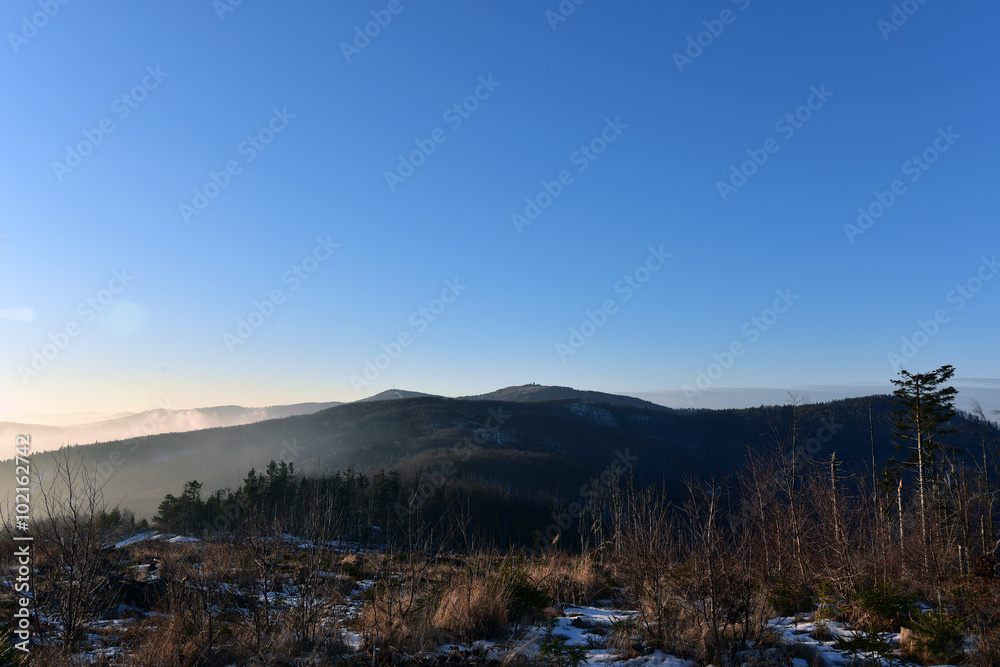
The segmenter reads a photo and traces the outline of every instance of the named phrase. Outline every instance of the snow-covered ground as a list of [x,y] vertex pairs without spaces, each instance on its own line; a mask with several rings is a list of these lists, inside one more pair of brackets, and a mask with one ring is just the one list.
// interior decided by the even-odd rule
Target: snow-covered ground
[[158,538],[161,534],[155,530],[151,530],[145,532],[136,534],[129,537],[114,544],[114,549],[119,549],[142,542]]
[[470,645],[452,644],[441,646],[437,653],[444,656],[470,651],[484,652],[486,658],[504,661],[514,651],[529,659],[538,657],[546,640],[554,638],[564,639],[566,648],[579,647],[585,649],[585,658],[578,664],[592,666],[632,666],[647,665],[651,667],[693,667],[695,663],[672,656],[661,651],[656,651],[648,655],[627,659],[618,652],[607,648],[607,640],[614,622],[633,618],[637,612],[600,607],[567,606],[563,611],[564,616],[554,618],[550,629],[538,624],[528,630],[523,641],[488,642],[479,640]]
[[[838,640],[851,640],[858,635],[844,623],[830,620],[815,620],[815,615],[811,613],[791,618],[779,618],[769,621],[777,634],[788,647],[805,647],[808,653],[816,655],[828,667],[842,667],[850,664],[848,652],[838,650],[834,647]],[[899,633],[883,633],[879,635],[889,644],[898,647],[900,639]],[[874,655],[861,653],[858,657],[876,660]],[[818,639],[812,635],[818,635],[825,639]]]
[[[470,644],[450,644],[439,647],[435,652],[438,656],[463,660],[466,656],[503,661],[515,655],[528,659],[552,657],[554,653],[567,657],[574,653],[580,665],[599,666],[611,665],[665,667],[694,667],[695,663],[658,651],[639,656],[618,650],[610,639],[616,636],[621,623],[636,620],[637,612],[614,608],[610,600],[603,600],[596,606],[564,606],[556,617],[521,630],[516,637],[497,642],[476,641]],[[846,667],[852,663],[847,652],[835,648],[838,641],[855,639],[855,633],[843,623],[830,620],[815,620],[815,614],[800,614],[795,617],[773,619],[769,622],[778,638],[787,650],[789,664],[795,667],[822,665],[829,667]],[[123,650],[114,639],[125,634],[142,618],[163,615],[120,606],[119,610],[106,614],[104,619],[88,624],[89,648],[75,657],[75,664],[114,663]],[[341,577],[350,589],[340,603],[326,608],[321,626],[327,636],[338,637],[348,650],[356,652],[362,650],[363,638],[356,623],[364,605],[364,594],[376,583],[371,580],[351,581],[337,572],[318,572],[318,577]],[[268,601],[274,610],[292,610],[300,603],[299,589],[287,578],[274,590],[268,592]],[[119,541],[113,547],[119,549],[153,540],[174,544],[201,541],[196,538],[162,533],[150,530]],[[236,600],[253,594],[232,583],[219,582],[218,592]],[[129,570],[133,577],[149,582],[158,578],[147,563],[135,563]],[[334,552],[366,555],[357,545],[330,543],[321,546]],[[298,548],[312,548],[310,542],[283,535],[282,540]],[[899,634],[885,633],[882,637],[891,645],[899,645]],[[38,619],[51,627],[59,626],[53,618]],[[9,576],[0,579],[0,587],[11,587]],[[231,607],[230,612],[249,613],[246,609]]]
[[169,543],[192,542],[200,542],[198,538],[177,535],[163,534],[155,530],[151,530],[131,536],[118,542],[113,545],[114,549],[119,549],[146,541],[157,540],[164,540]]
[[[602,606],[566,606],[559,617],[529,627],[519,638],[496,642],[478,641],[468,644],[446,644],[434,651],[439,656],[461,659],[472,654],[487,660],[504,660],[515,654],[530,660],[543,657],[543,647],[555,640],[566,650],[576,647],[583,650],[580,665],[603,667],[612,665],[626,667],[694,667],[696,663],[658,651],[637,657],[628,657],[607,645],[615,623],[637,617],[637,612]],[[845,624],[834,621],[815,621],[812,614],[801,614],[793,618],[777,618],[769,622],[791,655],[809,655],[809,660],[791,656],[788,663],[793,667],[807,667],[818,664],[834,667],[846,667],[851,664],[848,654],[833,647],[838,639],[850,640],[855,635]],[[349,651],[361,651],[363,636],[348,625],[360,614],[363,604],[362,594],[375,583],[368,580],[359,582],[345,602],[330,609],[330,615],[321,623],[328,633],[338,635]],[[114,664],[123,649],[107,645],[108,638],[125,632],[136,620],[129,618],[93,622],[89,627],[93,648],[74,657],[74,664],[92,664],[105,659]],[[269,595],[269,601],[277,608],[292,608],[296,603],[294,587],[289,585]],[[883,637],[898,646],[899,634],[886,633]],[[235,586],[227,585],[226,592],[239,593]]]

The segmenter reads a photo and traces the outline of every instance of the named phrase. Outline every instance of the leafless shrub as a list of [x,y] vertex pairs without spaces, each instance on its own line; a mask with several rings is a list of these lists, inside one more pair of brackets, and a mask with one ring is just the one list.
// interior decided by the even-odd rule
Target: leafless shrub
[[417,551],[387,557],[382,559],[373,585],[366,591],[364,606],[358,622],[365,650],[378,650],[401,654],[410,654],[424,650],[434,645],[436,632],[431,621],[433,613],[429,599],[432,587],[426,576],[431,566],[430,559]]
[[1000,626],[994,625],[980,621],[974,625],[970,633],[973,639],[973,648],[969,651],[966,664],[972,667],[992,667],[1000,664]]
[[[87,470],[82,461],[71,459],[68,450],[54,455],[53,466],[46,479],[39,478],[33,517],[28,533],[33,536],[33,566],[31,586],[34,593],[35,612],[44,611],[59,622],[53,627],[39,625],[36,629],[41,639],[46,640],[50,629],[61,651],[70,654],[84,638],[86,624],[94,619],[111,601],[108,596],[108,576],[116,569],[120,555],[105,548],[118,528],[119,513],[106,501],[103,485],[96,474]],[[5,536],[24,533],[15,530],[10,514],[4,513],[0,518],[0,525]]]
[[616,531],[616,539],[612,558],[615,578],[635,600],[639,611],[638,624],[650,645],[656,648],[683,651],[685,642],[682,632],[678,583],[683,569],[672,508],[664,496],[650,490],[642,492],[631,489],[627,496],[625,508]]

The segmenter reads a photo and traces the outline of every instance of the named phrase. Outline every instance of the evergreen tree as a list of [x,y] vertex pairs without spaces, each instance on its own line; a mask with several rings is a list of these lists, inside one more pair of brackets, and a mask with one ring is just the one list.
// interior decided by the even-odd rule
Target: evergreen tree
[[153,519],[154,523],[163,530],[171,530],[175,528],[178,520],[177,513],[179,508],[178,503],[178,499],[173,495],[168,493],[158,507],[157,515]]
[[945,365],[931,372],[914,374],[902,369],[898,372],[902,379],[892,379],[897,388],[894,392],[897,407],[892,411],[893,421],[893,433],[899,450],[911,449],[909,465],[916,466],[918,474],[918,491],[924,566],[925,572],[929,565],[929,546],[927,522],[926,481],[925,470],[933,461],[935,451],[940,447],[939,436],[952,430],[946,426],[955,415],[954,400],[957,390],[949,386],[941,386],[952,378],[955,372],[953,366]]

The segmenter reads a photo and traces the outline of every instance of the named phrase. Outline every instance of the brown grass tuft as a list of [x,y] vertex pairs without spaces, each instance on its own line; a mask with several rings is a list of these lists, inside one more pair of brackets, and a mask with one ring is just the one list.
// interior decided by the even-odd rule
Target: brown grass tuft
[[497,587],[482,579],[463,580],[449,587],[442,597],[432,621],[437,628],[467,641],[482,639],[492,640],[505,636],[508,632],[508,595]]
[[579,556],[571,557],[561,553],[556,553],[545,559],[532,561],[528,570],[529,577],[547,591],[551,599],[570,604],[590,604],[603,597],[609,597],[614,593],[607,585],[607,573],[587,556]]

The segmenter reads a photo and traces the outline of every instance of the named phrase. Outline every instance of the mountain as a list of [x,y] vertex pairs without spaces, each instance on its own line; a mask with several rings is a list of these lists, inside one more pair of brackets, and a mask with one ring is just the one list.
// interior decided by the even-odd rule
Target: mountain
[[571,399],[575,399],[585,403],[602,403],[612,405],[621,405],[645,409],[666,411],[670,409],[652,402],[633,397],[594,391],[579,390],[567,387],[530,384],[518,386],[512,386],[481,395],[461,397],[468,400],[489,400],[513,402],[532,402]]
[[21,413],[15,417],[8,415],[6,420],[0,420],[0,424],[3,421],[51,426],[64,426],[88,424],[100,421],[106,421],[131,416],[134,412],[107,413],[101,412],[74,412],[72,413]]
[[358,402],[364,402],[388,400],[393,400],[409,398],[435,396],[435,395],[419,392],[393,389],[381,392],[378,394],[359,400]]
[[[82,456],[88,469],[106,484],[106,495],[142,516],[151,517],[166,493],[178,494],[187,480],[201,481],[205,492],[240,484],[252,467],[261,472],[270,460],[292,462],[296,470],[308,474],[352,469],[364,471],[395,470],[409,480],[424,472],[503,488],[512,495],[551,494],[575,499],[582,484],[606,471],[617,459],[636,461],[632,471],[640,483],[659,483],[680,500],[688,475],[724,477],[740,469],[748,448],[761,449],[778,438],[787,439],[792,429],[792,409],[789,405],[735,410],[674,410],[622,396],[530,385],[470,398],[449,398],[427,395],[391,400],[355,401],[306,414],[236,426],[160,434],[68,448],[64,453]],[[881,463],[896,453],[890,440],[892,397],[874,396],[801,406],[797,411],[798,430],[813,462],[828,460],[834,451],[846,467],[870,462],[873,431],[877,458]],[[959,413],[954,422],[959,431],[947,443],[974,453],[981,450],[979,425]],[[0,463],[0,497],[9,492],[14,473],[11,461]],[[52,466],[50,457],[35,454],[31,464],[40,471]],[[520,401],[487,398],[493,395],[519,397]],[[573,392],[566,398],[547,398]],[[874,421],[869,426],[869,405]]]
[[184,432],[208,428],[232,426],[297,415],[309,414],[341,404],[338,402],[304,403],[256,408],[249,408],[238,406],[222,406],[193,409],[175,409],[163,408],[91,422],[56,426],[10,422],[0,422],[0,442],[12,442],[18,434],[31,434],[33,451],[40,452],[56,449],[61,446],[114,441],[143,436],[175,432]]

